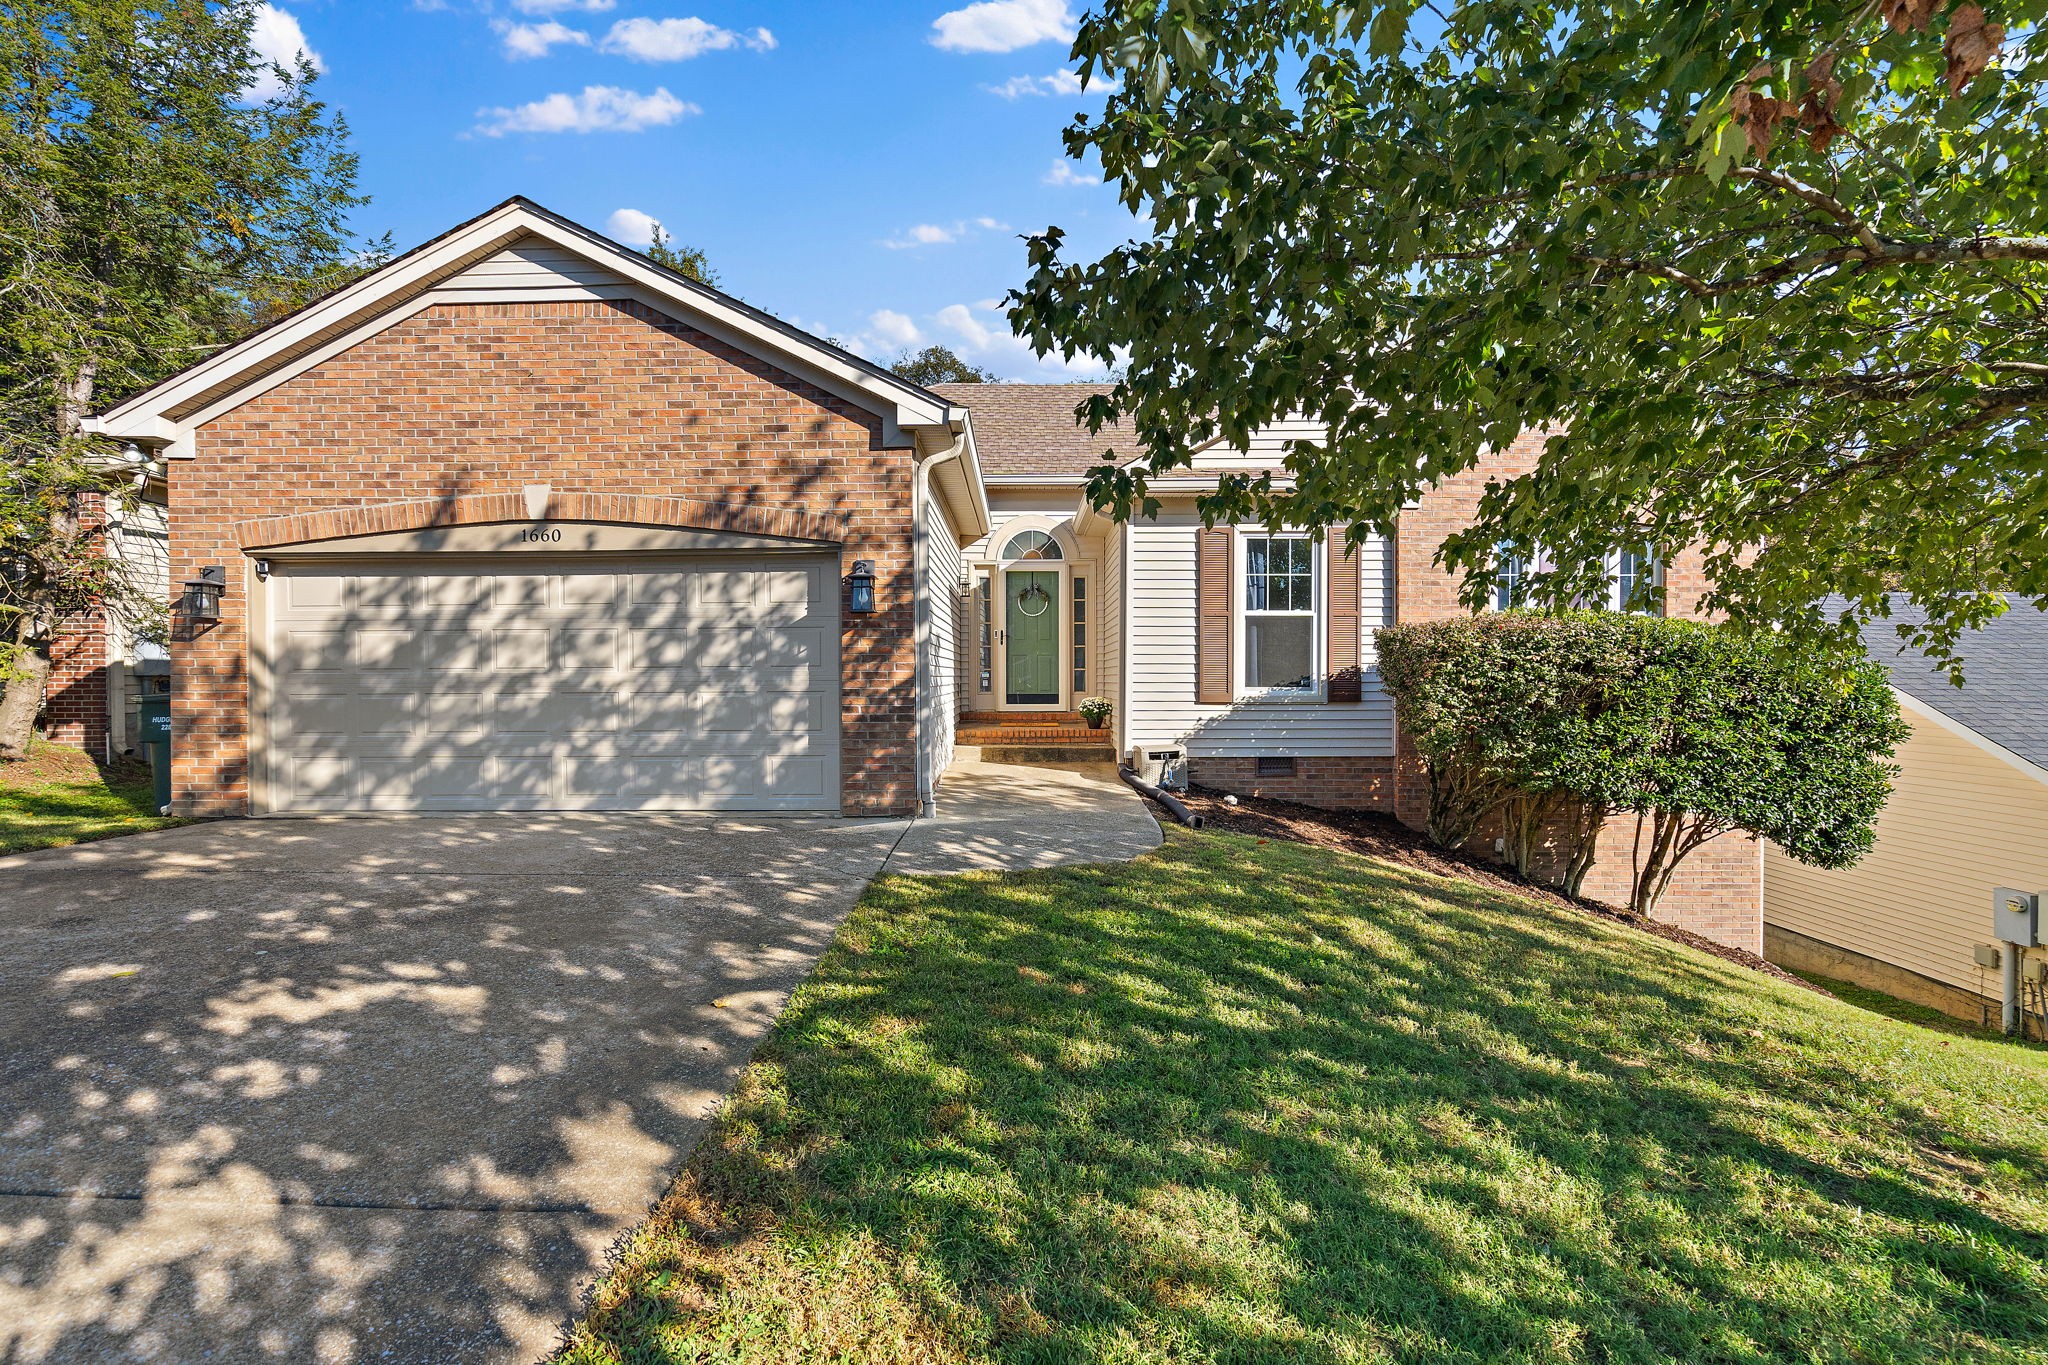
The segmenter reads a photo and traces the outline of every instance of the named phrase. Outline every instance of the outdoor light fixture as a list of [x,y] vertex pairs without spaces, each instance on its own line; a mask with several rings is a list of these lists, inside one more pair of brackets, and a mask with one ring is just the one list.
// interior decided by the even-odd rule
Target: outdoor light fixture
[[226,584],[226,572],[224,566],[207,566],[201,568],[197,578],[186,581],[184,599],[185,614],[194,622],[207,623],[217,622],[220,618],[220,607]]
[[855,560],[851,571],[846,578],[849,594],[849,610],[855,614],[871,614],[875,611],[874,578],[873,561],[865,559]]

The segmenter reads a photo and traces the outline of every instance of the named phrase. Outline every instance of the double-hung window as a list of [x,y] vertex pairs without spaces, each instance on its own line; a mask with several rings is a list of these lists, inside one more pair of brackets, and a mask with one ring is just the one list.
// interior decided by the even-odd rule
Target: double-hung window
[[1609,558],[1610,600],[1607,605],[1613,610],[1663,616],[1662,567],[1654,553],[1639,547],[1621,551]]
[[1243,537],[1243,652],[1242,689],[1253,691],[1313,691],[1316,686],[1316,546],[1307,535],[1252,533]]

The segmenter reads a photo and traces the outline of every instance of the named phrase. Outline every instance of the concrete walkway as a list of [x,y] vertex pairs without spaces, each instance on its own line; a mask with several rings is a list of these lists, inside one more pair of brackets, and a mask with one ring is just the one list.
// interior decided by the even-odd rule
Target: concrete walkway
[[965,764],[947,779],[938,817],[921,822],[558,815],[245,821],[201,825],[0,860],[0,1361],[529,1362],[548,1352],[610,1245],[665,1188],[713,1109],[866,882],[880,871],[938,872],[1124,858],[1158,844],[1158,827],[1114,774]]
[[887,864],[891,873],[943,874],[977,870],[1017,870],[1068,864],[1125,861],[1159,846],[1163,836],[1147,805],[1118,776],[1114,765],[1025,766],[984,763],[964,751],[942,780],[934,817],[915,822]]

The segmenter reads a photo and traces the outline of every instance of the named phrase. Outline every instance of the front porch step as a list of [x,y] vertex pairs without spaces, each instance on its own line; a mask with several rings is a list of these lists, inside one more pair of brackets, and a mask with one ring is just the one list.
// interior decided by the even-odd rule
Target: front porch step
[[1023,765],[1041,764],[1062,765],[1078,763],[1094,763],[1115,764],[1116,756],[1113,746],[1106,743],[1087,744],[1081,743],[1048,744],[1014,743],[971,745],[963,739],[955,752],[959,758],[974,758],[987,763]]
[[1112,752],[1109,729],[1092,729],[1077,714],[1069,712],[970,712],[962,715],[956,734],[958,744],[1009,750],[1024,748],[1086,748]]

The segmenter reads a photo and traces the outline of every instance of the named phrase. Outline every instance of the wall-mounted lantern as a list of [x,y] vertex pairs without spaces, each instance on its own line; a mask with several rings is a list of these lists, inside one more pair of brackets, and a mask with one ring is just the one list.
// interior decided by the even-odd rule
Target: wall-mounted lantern
[[224,566],[207,566],[201,568],[197,577],[184,583],[184,614],[194,623],[211,623],[219,621],[221,602],[226,588],[226,572]]
[[872,614],[875,609],[874,586],[875,582],[873,561],[865,559],[855,560],[851,571],[846,577],[849,611],[855,614]]

